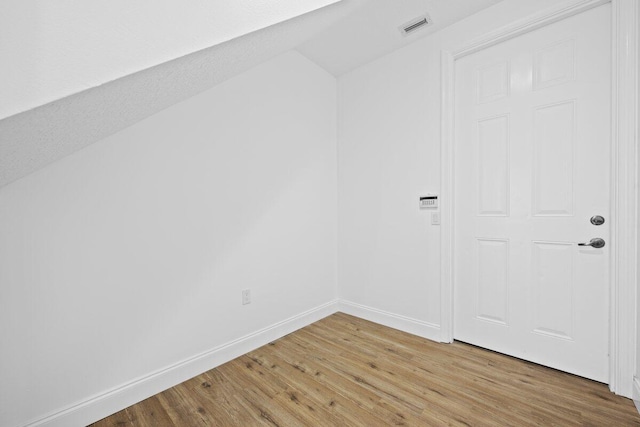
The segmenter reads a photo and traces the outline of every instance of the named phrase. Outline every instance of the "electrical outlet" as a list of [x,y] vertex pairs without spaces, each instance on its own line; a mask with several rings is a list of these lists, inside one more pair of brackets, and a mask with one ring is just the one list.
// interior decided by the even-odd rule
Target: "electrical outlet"
[[251,291],[248,289],[244,289],[246,290],[242,290],[242,304],[245,305],[250,304],[251,302]]
[[434,225],[440,225],[440,212],[432,212],[431,217],[431,224]]

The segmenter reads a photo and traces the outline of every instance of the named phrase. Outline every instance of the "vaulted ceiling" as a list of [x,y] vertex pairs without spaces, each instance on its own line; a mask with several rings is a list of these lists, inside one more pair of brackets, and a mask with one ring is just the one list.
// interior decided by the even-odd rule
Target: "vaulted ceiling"
[[[72,69],[83,61],[75,51],[69,53],[73,67],[52,57],[59,52],[43,50],[34,43],[21,43],[16,34],[22,34],[20,29],[9,30],[4,24],[14,19],[21,21],[32,19],[37,21],[39,14],[34,12],[28,17],[18,18],[17,9],[29,14],[25,7],[13,5],[22,1],[33,3],[37,0],[9,0],[0,3],[0,56],[3,62],[21,65],[18,67],[0,67],[0,104],[8,117],[0,120],[0,187],[29,174],[90,144],[94,143],[163,109],[210,88],[223,81],[296,46],[348,13],[351,6],[348,0],[336,3],[332,0],[307,1],[306,4],[334,3],[312,11],[195,51],[201,44],[184,43],[182,56],[176,52],[156,65],[141,69],[149,63],[115,59],[105,51],[105,57],[87,58],[91,65],[82,68],[82,76]],[[108,14],[113,29],[99,28],[104,37],[121,32],[137,32]],[[145,42],[136,47],[129,46],[127,57],[145,56]],[[183,8],[187,5],[177,0],[148,1],[165,7],[172,2]],[[278,0],[269,3],[295,3],[301,0]],[[68,0],[54,3],[79,4],[84,2]],[[91,20],[91,16],[76,15],[77,19]],[[219,33],[220,41],[233,33]],[[30,59],[21,58],[23,48]],[[71,68],[66,77],[58,75]],[[224,0],[212,3],[233,3]],[[101,67],[111,70],[105,74]],[[43,27],[55,25],[50,22]],[[157,31],[154,23],[151,30]],[[56,74],[55,79],[47,74]],[[256,3],[251,0],[242,3]]]
[[[470,15],[495,4],[503,0],[354,0],[357,4],[349,15],[335,23],[298,47],[299,51],[325,69],[337,76],[349,71],[410,43],[419,38],[427,36]],[[433,23],[406,36],[398,29],[402,25],[427,14]]]
[[[296,48],[303,54],[335,75],[339,75],[501,0],[272,0],[266,3],[247,0],[196,0],[185,3],[178,0],[146,0],[133,3],[127,0],[98,0],[90,2],[67,0],[44,2],[37,0],[5,0],[0,5],[0,57],[6,66],[0,67],[0,187],[29,174],[65,156],[288,50]],[[401,35],[397,27],[423,13],[431,15],[433,24],[407,37]]]
[[0,4],[0,56],[4,65],[0,68],[0,118],[6,117],[192,53],[214,46],[317,10],[341,0],[273,0],[265,1],[243,0],[135,0],[94,0],[88,1],[66,0],[47,1],[33,0],[3,0]]

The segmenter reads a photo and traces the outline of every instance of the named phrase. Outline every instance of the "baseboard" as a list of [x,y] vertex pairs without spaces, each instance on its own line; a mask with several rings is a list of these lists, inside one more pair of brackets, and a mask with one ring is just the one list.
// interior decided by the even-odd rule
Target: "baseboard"
[[110,390],[25,424],[24,427],[55,427],[84,426],[96,421],[211,369],[216,367],[332,314],[338,311],[338,301],[334,300],[225,344]]
[[[54,427],[85,426],[138,402],[242,355],[339,311],[386,326],[435,341],[440,341],[440,329],[437,325],[392,313],[344,300],[334,300],[235,340],[145,376],[46,415],[24,425],[23,427]],[[638,385],[636,381],[634,391]]]
[[339,300],[338,307],[338,311],[364,319],[376,323],[435,341],[441,342],[441,333],[439,325],[407,317],[381,310],[344,300]]
[[634,376],[633,381],[632,399],[633,399],[636,408],[639,413],[640,413],[640,379]]

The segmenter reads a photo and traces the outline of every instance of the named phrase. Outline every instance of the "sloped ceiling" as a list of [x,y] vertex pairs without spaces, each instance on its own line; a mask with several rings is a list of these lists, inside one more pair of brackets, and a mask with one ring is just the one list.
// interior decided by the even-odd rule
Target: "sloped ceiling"
[[[277,55],[293,48],[329,25],[349,14],[354,5],[348,0],[344,0],[269,27],[126,76],[0,120],[0,188],[61,158],[139,121],[169,106],[186,99]],[[0,103],[7,102],[0,96]]]
[[[252,0],[194,0],[187,5],[177,0],[98,0],[91,2],[72,0],[45,2],[37,0],[4,0],[0,6],[0,58],[11,66],[0,67],[0,188],[80,149],[288,50],[299,47],[299,51],[336,76],[499,1],[495,0],[278,0],[259,2]],[[396,27],[427,11],[435,22],[432,27],[414,36],[402,37]]]
[[[336,23],[298,47],[298,51],[336,76],[343,74],[392,51],[439,30],[481,10],[498,3],[503,0],[357,0],[357,8],[346,18]],[[398,27],[426,13],[432,18],[433,24],[417,31],[406,37],[401,34]]]
[[313,11],[341,0],[188,0],[93,0],[89,1],[69,0],[44,1],[40,0],[1,0],[0,5],[0,57],[3,65],[0,70],[0,119],[44,104],[206,48],[213,46]]

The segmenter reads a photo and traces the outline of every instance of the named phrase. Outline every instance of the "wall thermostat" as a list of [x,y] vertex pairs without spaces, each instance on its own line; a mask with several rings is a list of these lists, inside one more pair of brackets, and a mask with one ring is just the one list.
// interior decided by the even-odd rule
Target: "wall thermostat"
[[427,194],[419,197],[419,207],[422,209],[437,209],[438,207],[438,196],[435,194]]

